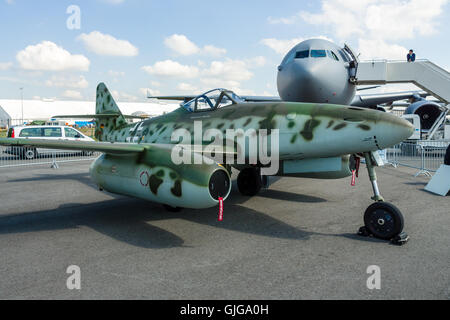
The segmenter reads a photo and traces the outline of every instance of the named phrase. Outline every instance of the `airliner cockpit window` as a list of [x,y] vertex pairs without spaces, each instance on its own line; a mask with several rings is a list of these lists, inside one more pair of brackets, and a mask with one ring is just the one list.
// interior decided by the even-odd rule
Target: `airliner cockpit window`
[[281,65],[283,66],[289,63],[294,60],[296,53],[296,51],[292,50],[286,55],[286,56],[282,62]]
[[327,50],[329,57],[337,61],[339,61],[339,59],[336,54],[332,51],[331,50]]
[[324,50],[311,50],[311,57],[315,58],[319,58],[326,57],[326,51]]
[[309,56],[309,50],[304,50],[306,51],[298,51],[296,54],[295,59],[297,59],[308,58]]

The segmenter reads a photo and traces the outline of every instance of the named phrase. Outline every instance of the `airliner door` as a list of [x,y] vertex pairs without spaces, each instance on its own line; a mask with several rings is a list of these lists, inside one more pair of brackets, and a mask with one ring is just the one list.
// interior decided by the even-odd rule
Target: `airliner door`
[[349,81],[352,83],[356,83],[357,79],[356,77],[359,61],[358,57],[351,48],[351,47],[346,44],[344,46],[344,51],[350,56],[352,60],[349,63],[349,69],[350,77]]

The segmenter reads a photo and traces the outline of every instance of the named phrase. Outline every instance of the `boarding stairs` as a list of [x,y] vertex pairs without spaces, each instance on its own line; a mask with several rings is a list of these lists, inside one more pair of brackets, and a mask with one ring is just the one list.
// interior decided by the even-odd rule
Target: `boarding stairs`
[[372,61],[358,62],[356,76],[353,82],[359,85],[366,85],[396,83],[412,83],[437,98],[446,105],[446,112],[443,112],[427,134],[429,141],[433,137],[436,132],[445,121],[446,117],[450,110],[450,72],[440,67],[428,60],[416,60],[415,62],[378,60]]
[[411,63],[403,61],[375,60],[369,61],[359,62],[355,82],[359,85],[388,84],[389,83],[412,83],[424,90],[443,102],[448,106],[450,103],[450,72],[447,71],[428,60],[417,60]]

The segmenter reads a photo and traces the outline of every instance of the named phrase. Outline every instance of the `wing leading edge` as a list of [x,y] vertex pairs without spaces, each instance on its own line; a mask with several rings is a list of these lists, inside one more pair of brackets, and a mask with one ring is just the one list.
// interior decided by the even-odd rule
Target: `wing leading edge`
[[[164,144],[149,144],[127,143],[95,142],[63,141],[58,141],[38,139],[22,139],[0,138],[0,145],[11,146],[28,146],[42,148],[68,150],[72,150],[91,151],[117,155],[138,154],[147,150],[158,149],[172,150],[176,146],[194,153],[202,154],[208,156],[204,145],[186,145]],[[224,148],[221,150],[214,150],[213,154],[230,155],[237,155],[237,151]]]

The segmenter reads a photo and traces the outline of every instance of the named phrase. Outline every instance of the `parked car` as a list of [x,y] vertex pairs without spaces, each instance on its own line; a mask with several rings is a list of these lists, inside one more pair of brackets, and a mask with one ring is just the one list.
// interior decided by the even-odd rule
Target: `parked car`
[[[67,126],[17,126],[9,129],[8,134],[8,138],[42,139],[47,140],[59,140],[82,141],[94,141],[94,140],[75,129]],[[60,154],[65,153],[81,153],[85,156],[93,154],[90,152],[64,150],[59,150],[40,148],[16,146],[8,147],[4,152],[8,154],[19,156],[24,159],[30,160],[40,156],[50,155],[56,152]]]

